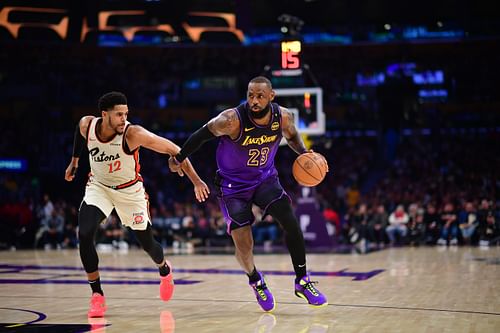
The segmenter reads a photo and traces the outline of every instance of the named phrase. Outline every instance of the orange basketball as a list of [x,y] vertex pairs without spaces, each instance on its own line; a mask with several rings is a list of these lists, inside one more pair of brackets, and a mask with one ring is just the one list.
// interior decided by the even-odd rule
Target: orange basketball
[[303,153],[297,157],[293,164],[292,172],[295,179],[299,184],[303,186],[310,187],[318,185],[324,178],[328,170],[328,166],[326,160],[323,155],[315,152]]

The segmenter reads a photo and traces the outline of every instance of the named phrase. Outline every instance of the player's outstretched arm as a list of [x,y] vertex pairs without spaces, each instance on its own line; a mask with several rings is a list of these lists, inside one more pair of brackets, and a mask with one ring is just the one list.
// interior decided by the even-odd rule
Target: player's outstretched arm
[[169,159],[169,166],[172,172],[178,172],[181,168],[184,160],[189,156],[196,151],[206,142],[216,137],[224,135],[228,135],[234,138],[239,134],[240,127],[239,119],[234,109],[229,109],[220,113],[217,117],[213,118],[206,124],[195,132],[187,139],[179,153],[173,157]]
[[[127,131],[126,138],[128,146],[131,151],[141,146],[150,149],[159,153],[167,154],[174,156],[179,153],[180,147],[171,141],[155,134],[138,125],[131,125]],[[189,161],[186,160],[185,167],[183,163],[183,168],[177,171],[182,175],[184,170],[195,187],[195,195],[198,201],[202,202],[206,200],[210,191],[206,184],[198,175],[194,168]]]
[[306,152],[308,152],[300,135],[298,132],[294,122],[294,116],[287,108],[280,107],[282,112],[282,131],[283,135],[287,141],[287,143],[291,149],[295,151],[298,155]]
[[86,143],[87,130],[91,120],[95,117],[93,116],[83,116],[75,128],[74,139],[72,158],[65,172],[65,181],[71,181],[74,179],[78,166],[80,156],[83,149]]
[[127,130],[126,135],[126,139],[129,148],[131,152],[141,146],[159,153],[165,154],[174,155],[178,153],[180,149],[178,145],[167,139],[163,137],[157,135],[149,131],[143,127],[139,125],[130,125]]

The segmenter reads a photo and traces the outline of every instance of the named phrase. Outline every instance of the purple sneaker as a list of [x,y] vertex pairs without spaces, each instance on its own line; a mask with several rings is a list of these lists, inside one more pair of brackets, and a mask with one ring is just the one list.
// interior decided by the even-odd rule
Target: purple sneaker
[[306,300],[311,306],[319,307],[328,305],[327,299],[320,291],[315,288],[313,284],[319,283],[316,281],[311,281],[309,275],[306,275],[299,280],[299,283],[295,283],[295,295]]
[[259,272],[258,272],[260,279],[256,282],[248,284],[253,288],[257,301],[263,310],[267,312],[270,312],[274,310],[275,306],[274,298],[272,294],[265,283],[263,275]]

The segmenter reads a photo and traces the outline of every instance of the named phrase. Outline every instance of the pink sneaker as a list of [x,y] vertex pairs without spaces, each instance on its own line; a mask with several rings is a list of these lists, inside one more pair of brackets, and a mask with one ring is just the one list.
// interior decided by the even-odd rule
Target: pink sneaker
[[93,293],[90,302],[90,308],[88,312],[88,317],[90,318],[103,317],[107,309],[105,302],[105,297],[102,295],[98,293]]
[[164,301],[169,301],[172,297],[174,290],[173,269],[171,263],[167,260],[166,263],[170,269],[170,273],[166,276],[161,276],[160,279],[161,280],[160,285],[160,298]]
[[108,325],[108,323],[106,319],[102,317],[100,318],[88,318],[88,323],[90,326],[90,332],[93,332],[106,333],[106,328]]

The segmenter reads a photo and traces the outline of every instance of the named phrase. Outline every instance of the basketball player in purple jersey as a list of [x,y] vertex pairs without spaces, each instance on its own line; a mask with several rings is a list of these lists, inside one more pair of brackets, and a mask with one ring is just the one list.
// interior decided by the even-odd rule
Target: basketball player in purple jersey
[[[102,117],[84,116],[76,127],[72,159],[65,172],[65,180],[73,181],[83,146],[87,145],[91,170],[79,212],[79,247],[80,255],[92,292],[88,317],[104,317],[106,306],[98,269],[98,258],[94,241],[99,224],[110,215],[113,209],[115,209],[123,225],[130,227],[143,248],[158,266],[160,277],[160,298],[166,302],[171,298],[174,290],[172,267],[166,262],[161,245],[153,238],[149,208],[148,196],[144,189],[143,180],[140,174],[139,149],[143,147],[165,154],[174,155],[181,151],[179,147],[169,140],[154,134],[140,126],[131,124],[127,121],[128,109],[126,96],[118,92],[111,92],[100,97],[98,105]],[[196,197],[202,203],[208,196],[209,190],[188,161],[182,168],[193,183]]]
[[289,197],[280,184],[277,171],[274,165],[274,159],[283,135],[289,146],[298,154],[308,152],[294,124],[293,115],[286,109],[272,102],[275,95],[269,79],[259,76],[249,82],[246,102],[235,108],[225,110],[189,137],[183,146],[179,154],[169,159],[169,168],[182,175],[181,168],[186,158],[198,149],[205,142],[216,137],[220,137],[216,155],[218,169],[215,182],[221,209],[227,222],[227,230],[234,242],[236,259],[249,277],[249,284],[253,289],[258,302],[264,311],[272,311],[275,307],[275,300],[265,282],[264,277],[255,267],[253,255],[253,240],[251,226],[255,219],[251,209],[254,203],[278,221],[284,230],[286,242],[296,275],[295,282],[295,295],[304,299],[313,306],[327,306],[327,299],[314,285],[307,273],[305,247],[303,235],[293,211]]

